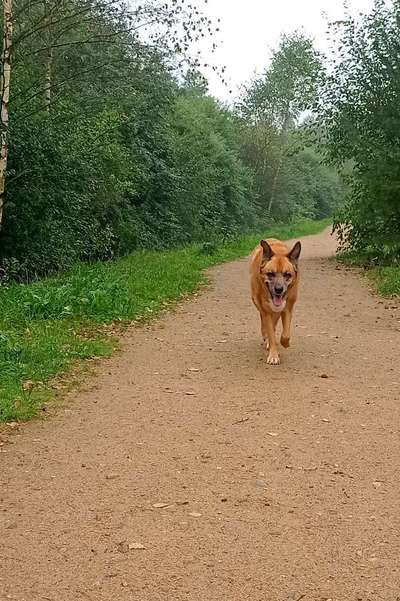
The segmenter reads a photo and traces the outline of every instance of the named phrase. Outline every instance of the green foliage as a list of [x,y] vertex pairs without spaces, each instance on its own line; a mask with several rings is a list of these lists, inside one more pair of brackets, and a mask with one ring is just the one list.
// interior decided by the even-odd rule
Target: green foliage
[[214,235],[225,236],[248,230],[255,224],[254,208],[251,197],[251,176],[239,160],[239,146],[234,123],[229,113],[219,107],[213,99],[193,93],[186,93],[178,99],[173,117],[174,137],[173,144],[176,169],[178,174],[174,205],[174,211],[183,228],[186,240],[204,240]]
[[254,175],[254,191],[259,213],[268,219],[289,220],[304,217],[322,217],[330,214],[342,198],[343,188],[334,169],[322,166],[309,132],[312,128],[309,124],[298,125],[299,118],[304,112],[313,108],[323,73],[321,57],[315,50],[311,40],[299,33],[283,36],[280,45],[273,55],[270,66],[248,86],[236,108],[243,122],[242,133],[242,158]]
[[249,228],[254,221],[249,190],[250,176],[241,164],[230,115],[210,98],[180,90],[172,79],[152,66],[141,82],[136,82],[136,89],[127,90],[133,96],[124,99],[124,109],[102,109],[89,116],[81,113],[81,107],[65,102],[53,110],[52,119],[41,112],[25,121],[13,118],[11,125],[10,168],[15,177],[10,179],[1,250],[4,263],[16,258],[20,265],[20,274],[38,275],[65,268],[80,260],[106,259],[142,247],[162,248],[202,239],[223,231],[232,233]]
[[214,246],[192,245],[181,250],[159,251],[138,251],[126,257],[110,262],[97,262],[91,265],[79,263],[62,275],[29,284],[14,284],[0,288],[0,299],[2,310],[0,316],[0,421],[29,418],[38,413],[44,402],[53,396],[54,391],[48,381],[55,376],[59,376],[78,361],[110,354],[116,345],[112,338],[105,336],[102,325],[150,318],[185,295],[194,291],[206,280],[202,270],[210,266],[248,254],[262,237],[271,236],[285,238],[315,233],[328,225],[328,221],[318,222],[305,221],[291,226],[276,226],[267,232],[238,237],[222,244],[215,239]]
[[322,71],[321,57],[313,46],[312,40],[300,33],[296,32],[290,35],[283,35],[278,48],[273,54],[270,66],[265,71],[261,77],[257,77],[246,90],[244,95],[239,104],[239,108],[244,116],[254,122],[263,122],[281,128],[286,120],[296,121],[302,113],[311,108],[315,100]]
[[398,262],[400,258],[400,204],[399,200],[400,182],[400,90],[399,67],[399,32],[400,6],[398,2],[389,5],[382,0],[377,0],[371,13],[356,21],[351,18],[337,25],[334,34],[339,39],[336,60],[323,91],[320,106],[321,120],[325,128],[324,141],[330,161],[336,165],[352,164],[352,172],[349,178],[350,191],[342,209],[337,215],[335,226],[338,232],[344,249],[350,249],[371,262]]
[[[211,22],[186,0],[124,4],[102,0],[95,3],[85,0],[51,0],[20,4],[17,0],[15,8],[15,44],[10,109],[8,191],[0,248],[0,262],[10,276],[25,280],[67,268],[78,261],[104,260],[141,248],[163,248],[181,244],[220,232],[224,221],[229,231],[245,230],[252,208],[242,206],[249,198],[249,177],[240,162],[230,128],[228,114],[210,99],[203,113],[198,107],[203,89],[193,67],[199,61],[190,57],[190,45],[198,36],[213,32]],[[179,86],[171,70],[173,64],[184,62],[191,66],[183,86]],[[198,192],[199,205],[194,214],[202,223],[192,222],[190,194],[195,190],[196,177],[206,183]],[[50,63],[50,105],[45,94],[47,68]],[[205,124],[195,123],[196,111],[198,119],[205,118]],[[183,146],[184,135],[192,148]],[[185,130],[180,143],[179,126]],[[198,167],[189,171],[190,161]],[[140,36],[147,31],[145,44]],[[210,131],[215,124],[219,131]]]
[[[272,220],[290,220],[305,216],[326,215],[333,201],[327,199],[325,209],[316,197],[324,193],[317,182],[310,182],[310,160],[289,157],[287,141],[282,139],[275,117],[288,109],[292,119],[309,103],[320,64],[310,41],[296,34],[284,39],[273,57],[271,69],[265,74],[264,97],[271,113],[271,124],[255,123],[251,116],[242,120],[207,95],[207,83],[198,69],[199,58],[191,58],[193,41],[214,31],[210,21],[188,0],[175,0],[123,3],[106,0],[39,0],[27,3],[15,0],[14,49],[10,109],[9,152],[7,195],[0,244],[0,264],[9,280],[27,281],[64,270],[81,261],[111,260],[137,249],[161,250],[201,241],[207,245],[271,224]],[[318,177],[322,175],[315,159],[314,164]]]
[[66,267],[76,261],[96,257],[105,259],[113,255],[114,234],[110,217],[124,196],[131,193],[138,178],[128,152],[119,142],[122,117],[115,113],[104,111],[91,120],[82,120],[71,112],[71,122],[49,125],[47,117],[39,114],[27,124],[13,121],[10,150],[10,167],[18,175],[9,181],[9,196],[2,240],[2,256],[8,258],[16,258],[30,274],[40,274]]
[[[311,143],[304,147],[298,130],[292,131],[286,139],[282,157],[282,144],[278,133],[273,128],[262,125],[245,125],[242,129],[242,157],[244,162],[253,173],[253,186],[256,208],[260,220],[269,221],[272,217],[279,221],[288,221],[309,218],[321,219],[332,214],[345,195],[345,186],[335,170],[324,164],[321,155]],[[275,180],[274,201],[272,205],[272,195]]]
[[286,220],[303,218],[320,219],[331,215],[336,208],[339,201],[343,196],[344,188],[336,172],[323,164],[321,158],[314,148],[306,148],[289,155],[284,163],[277,193],[277,202],[276,213],[279,220]]

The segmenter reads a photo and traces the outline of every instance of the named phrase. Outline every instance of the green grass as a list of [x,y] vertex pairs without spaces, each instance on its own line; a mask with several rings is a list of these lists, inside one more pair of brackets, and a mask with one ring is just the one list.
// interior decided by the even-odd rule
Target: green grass
[[[378,294],[384,297],[391,297],[400,296],[400,266],[376,265],[374,266],[369,257],[353,252],[346,252],[336,256],[339,261],[347,264],[364,268],[366,277],[370,280]],[[387,259],[380,258],[381,263],[387,262]]]
[[368,278],[372,281],[378,293],[385,297],[400,296],[400,267],[376,267],[369,270],[367,273]]
[[108,324],[130,322],[152,317],[184,296],[197,290],[206,280],[203,270],[213,265],[247,255],[262,237],[277,237],[283,239],[317,233],[329,224],[329,220],[315,222],[306,221],[290,226],[277,226],[263,234],[243,236],[218,247],[214,244],[194,245],[183,249],[164,252],[137,252],[114,262],[77,265],[65,274],[26,285],[14,284],[7,288],[0,288],[1,313],[0,318],[0,421],[25,420],[37,415],[44,403],[56,394],[50,380],[67,372],[76,364],[90,358],[110,355],[118,345],[104,327]]

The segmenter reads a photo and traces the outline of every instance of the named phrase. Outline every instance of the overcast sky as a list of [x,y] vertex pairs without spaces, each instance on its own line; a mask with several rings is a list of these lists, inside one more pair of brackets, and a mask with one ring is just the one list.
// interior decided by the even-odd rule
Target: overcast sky
[[[267,64],[272,48],[276,46],[281,34],[300,29],[314,38],[316,47],[323,51],[327,51],[329,46],[327,41],[326,30],[327,18],[332,21],[344,17],[343,0],[209,0],[206,11],[214,19],[220,18],[220,42],[217,52],[211,57],[206,50],[202,56],[218,65],[225,65],[227,69],[227,77],[230,81],[230,86],[236,94],[238,86],[252,77],[255,71],[261,72]],[[223,100],[229,100],[229,92],[219,80],[211,74],[207,74],[210,82],[210,92]],[[352,13],[365,12],[372,8],[373,0],[347,0]]]

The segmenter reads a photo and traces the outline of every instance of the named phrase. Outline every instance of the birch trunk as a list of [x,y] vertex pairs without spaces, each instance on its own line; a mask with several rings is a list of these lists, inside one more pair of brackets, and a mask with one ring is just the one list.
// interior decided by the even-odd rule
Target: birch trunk
[[11,66],[12,27],[12,0],[3,0],[4,29],[3,34],[3,45],[1,57],[0,98],[0,119],[1,123],[0,150],[0,228],[2,223],[5,194],[6,177],[8,154],[8,135],[9,113],[9,96],[10,88]]
[[50,113],[51,99],[52,75],[53,55],[52,47],[50,45],[46,53],[45,66],[45,81],[44,92],[45,110]]
[[271,192],[271,195],[268,207],[268,215],[270,215],[272,208],[275,203],[278,183],[279,178],[282,168],[285,156],[285,150],[287,134],[289,126],[291,120],[290,115],[287,114],[284,119],[280,135],[281,152],[280,153],[277,167],[274,174]]
[[50,113],[51,101],[52,80],[53,62],[52,31],[51,15],[50,14],[47,0],[45,0],[44,5],[44,9],[46,13],[46,38],[47,48],[45,57],[44,68],[44,106],[46,111]]

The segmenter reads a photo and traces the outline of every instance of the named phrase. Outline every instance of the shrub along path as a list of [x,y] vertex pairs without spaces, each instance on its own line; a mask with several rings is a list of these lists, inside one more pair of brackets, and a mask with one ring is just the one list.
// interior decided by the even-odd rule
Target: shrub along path
[[105,360],[91,390],[71,395],[71,404],[50,421],[33,423],[3,439],[1,448],[0,600],[107,601],[213,601],[360,600],[389,601],[399,595],[400,518],[399,513],[399,367],[400,345],[398,312],[371,295],[354,273],[327,260],[335,246],[328,232],[304,239],[303,276],[292,348],[284,352],[281,367],[267,367],[261,351],[258,317],[249,300],[246,259],[214,268],[212,288],[165,318],[130,334],[123,355]]

